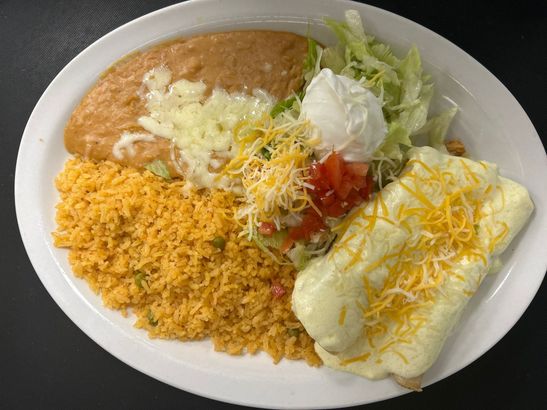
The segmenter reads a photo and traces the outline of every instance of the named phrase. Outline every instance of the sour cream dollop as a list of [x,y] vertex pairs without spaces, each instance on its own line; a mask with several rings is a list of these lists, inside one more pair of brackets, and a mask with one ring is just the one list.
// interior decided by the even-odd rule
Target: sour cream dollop
[[374,153],[382,143],[387,131],[385,120],[382,111],[382,101],[358,82],[345,76],[335,74],[329,69],[325,68],[313,79],[307,89],[306,94],[302,102],[301,117],[310,120],[317,128],[321,142],[315,149],[318,156],[322,157],[333,149],[341,154],[346,161],[361,162],[367,162],[371,160]]

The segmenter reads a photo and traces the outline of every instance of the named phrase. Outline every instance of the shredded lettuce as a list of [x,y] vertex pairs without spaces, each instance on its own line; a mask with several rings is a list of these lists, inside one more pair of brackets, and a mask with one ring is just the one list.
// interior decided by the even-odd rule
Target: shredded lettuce
[[314,39],[308,36],[308,48],[306,57],[303,64],[303,76],[305,83],[302,90],[285,99],[280,101],[271,109],[270,114],[274,119],[282,113],[286,111],[293,111],[297,112],[299,109],[299,100],[301,101],[305,94],[305,90],[313,78],[318,74],[321,69],[320,61],[321,61],[323,50]]
[[410,138],[410,134],[408,130],[398,122],[393,122],[389,124],[387,133],[383,143],[375,154],[376,157],[385,157],[396,160],[403,160],[403,152],[400,146],[412,146],[412,142]]
[[440,150],[445,150],[444,142],[451,122],[458,110],[457,106],[445,111],[437,116],[430,118],[420,130],[415,134],[417,135],[424,134],[428,136],[429,140],[429,145]]
[[273,253],[271,251],[268,247],[263,244],[263,243],[257,235],[253,235],[253,240],[258,247],[260,249],[269,256],[277,263],[281,263],[281,260]]
[[310,83],[313,78],[318,74],[321,69],[321,65],[320,64],[322,56],[323,50],[317,43],[317,42],[310,37],[308,37],[308,47],[307,56],[304,62],[303,71],[303,76],[305,83],[303,89],[305,90]]
[[292,249],[287,252],[287,255],[297,270],[302,270],[306,267],[312,256],[312,255],[307,249],[305,245],[301,243],[297,243]]
[[262,235],[255,231],[253,232],[252,239],[259,248],[268,255],[275,261],[281,264],[281,260],[270,250],[279,250],[279,249],[286,238],[288,234],[287,230],[283,230],[274,232],[271,236]]
[[294,95],[278,102],[271,110],[270,114],[274,119],[278,116],[283,112],[289,110],[294,110],[298,108],[298,104],[297,99],[301,101],[304,95],[304,91],[300,91]]
[[274,232],[272,235],[268,236],[260,234],[256,230],[253,232],[252,239],[260,249],[270,256],[275,261],[279,263],[287,262],[287,258],[297,270],[301,270],[305,268],[310,260],[314,257],[321,255],[327,252],[337,235],[329,231],[321,233],[321,236],[314,241],[309,242],[297,241],[291,249],[285,253],[286,259],[278,252],[284,243],[288,236],[288,229]]
[[339,43],[322,51],[321,67],[329,68],[334,72],[359,80],[377,96],[382,98],[384,116],[388,124],[388,132],[384,143],[375,155],[399,161],[403,160],[404,153],[412,144],[411,138],[415,135],[427,135],[431,145],[437,148],[442,146],[448,128],[456,110],[451,109],[434,118],[428,119],[429,106],[433,96],[434,88],[429,76],[423,73],[422,63],[419,51],[415,46],[411,47],[406,56],[401,59],[394,55],[390,47],[380,42],[366,33],[359,13],[353,9],[345,12],[345,21],[336,21],[328,18],[324,21],[337,37]]
[[321,64],[322,65],[331,69],[335,74],[339,74],[345,68],[346,64],[344,56],[340,53],[338,49],[334,47],[330,47],[323,50]]
[[285,240],[288,234],[287,230],[275,231],[271,236],[267,236],[256,233],[252,237],[263,246],[275,249],[279,249]]

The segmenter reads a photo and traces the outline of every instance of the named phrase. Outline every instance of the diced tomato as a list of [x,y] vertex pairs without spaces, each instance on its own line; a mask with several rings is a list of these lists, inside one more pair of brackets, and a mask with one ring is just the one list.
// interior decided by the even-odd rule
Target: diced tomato
[[370,196],[372,194],[374,183],[373,179],[371,175],[367,175],[366,179],[366,183],[365,187],[361,188],[359,191],[360,196],[365,200],[367,200]]
[[284,289],[283,285],[278,282],[273,282],[271,285],[271,290],[272,296],[276,299],[278,299],[284,296],[286,292],[285,287]]
[[352,162],[350,163],[346,163],[345,166],[348,171],[352,174],[363,177],[366,176],[369,168],[369,164],[363,163]]
[[343,166],[344,166],[342,157],[336,152],[332,152],[328,157],[324,164],[326,168],[327,178],[329,182],[331,188],[335,190],[339,189],[342,180]]
[[328,194],[326,193],[319,198],[322,207],[327,207],[336,201],[336,197],[333,192],[328,191],[331,192]]
[[323,164],[322,164],[318,162],[315,162],[310,165],[309,170],[310,175],[313,180],[317,180],[321,178],[323,174]]
[[301,239],[310,240],[312,235],[325,229],[325,225],[323,220],[321,216],[317,212],[310,207],[308,211],[304,216],[302,221],[300,225],[289,229],[289,237],[296,241]]
[[327,179],[326,172],[326,168],[324,164],[320,163],[313,163],[310,167],[310,182],[315,188],[315,190],[329,190],[330,186]]
[[[340,217],[365,200],[369,198],[372,192],[373,184],[372,176],[368,175],[369,165],[365,163],[346,162],[339,153],[332,152],[324,163],[315,163],[311,165],[309,171],[310,177],[309,182],[314,188],[311,192],[315,202],[325,217]],[[302,225],[289,231],[289,235],[295,239],[309,239],[310,233],[324,228],[324,221],[316,214],[313,218],[303,221]],[[318,224],[316,219],[321,219],[322,225]]]
[[259,226],[258,231],[261,235],[267,236],[271,236],[272,234],[276,232],[276,228],[274,224],[267,222],[261,222]]
[[350,174],[346,175],[347,180],[351,181],[352,188],[356,190],[358,190],[366,186],[367,182],[366,183],[366,178],[365,176],[361,176],[354,174]]
[[348,179],[343,179],[338,189],[335,189],[336,196],[340,199],[344,200],[353,189],[353,185],[352,181]]
[[339,217],[343,215],[347,211],[340,201],[339,201],[332,204],[325,209],[327,216],[334,217]]
[[346,207],[350,208],[347,210],[349,210],[355,206],[360,204],[364,200],[356,190],[352,190],[348,195],[346,198],[345,203],[347,203]]

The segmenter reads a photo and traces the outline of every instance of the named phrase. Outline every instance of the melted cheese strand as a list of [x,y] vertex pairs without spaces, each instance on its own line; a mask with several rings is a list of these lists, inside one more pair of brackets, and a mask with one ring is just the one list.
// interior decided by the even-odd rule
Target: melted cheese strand
[[[419,227],[418,234],[411,237],[400,251],[383,257],[364,268],[363,288],[369,304],[361,309],[365,318],[365,336],[368,343],[380,356],[388,352],[398,355],[406,364],[407,360],[401,353],[390,349],[404,337],[415,334],[428,320],[415,317],[418,308],[435,302],[436,294],[442,293],[440,288],[450,275],[461,281],[466,279],[453,271],[455,264],[463,260],[479,260],[488,266],[488,255],[508,233],[508,224],[500,223],[494,233],[487,227],[490,238],[486,246],[479,238],[474,225],[480,218],[480,208],[490,194],[496,190],[490,186],[487,190],[478,189],[482,178],[462,162],[468,185],[462,189],[451,173],[429,166],[418,160],[413,160],[408,162],[421,167],[429,174],[421,178],[411,171],[406,174],[413,183],[408,185],[399,180],[401,187],[415,197],[424,206],[411,209],[402,204],[397,211],[394,223],[402,226],[406,221],[410,225]],[[367,215],[368,224],[362,228],[370,233],[362,236],[367,239],[377,220],[379,207],[385,216],[381,195],[376,195],[371,215]],[[369,282],[366,273],[385,265],[389,272],[381,288],[376,288]],[[441,201],[434,204],[421,189],[439,190]],[[334,244],[333,252],[349,251],[351,238]],[[390,335],[377,351],[374,339]],[[390,334],[385,323],[386,319],[395,322],[394,334]],[[359,356],[343,360],[342,365],[364,360]],[[360,256],[355,255],[348,262],[346,268],[355,265]],[[355,217],[364,217],[364,208],[355,213]],[[475,291],[464,290],[464,294],[471,294]]]
[[[318,211],[309,194],[310,183],[306,182],[309,178],[307,172],[313,152],[313,147],[316,142],[311,138],[312,130],[310,122],[294,119],[289,116],[283,116],[283,123],[279,123],[270,116],[265,116],[260,120],[253,123],[241,122],[234,130],[234,139],[239,145],[238,154],[226,165],[221,175],[239,179],[244,189],[245,203],[236,213],[236,217],[241,223],[243,229],[241,235],[247,235],[250,239],[260,222],[273,222],[279,230],[282,226],[281,218],[289,213],[297,214],[310,206]],[[264,154],[265,150],[269,154],[267,158]]]

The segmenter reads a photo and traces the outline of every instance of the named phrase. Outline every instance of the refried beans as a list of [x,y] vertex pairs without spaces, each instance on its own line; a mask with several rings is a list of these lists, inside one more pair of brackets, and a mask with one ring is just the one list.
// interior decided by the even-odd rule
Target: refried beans
[[207,86],[207,95],[217,86],[231,92],[251,93],[254,88],[261,88],[280,100],[302,87],[302,66],[307,50],[307,39],[292,33],[268,31],[237,31],[203,35],[185,39],[178,39],[159,44],[145,51],[134,53],[124,58],[105,71],[95,85],[82,100],[67,123],[64,137],[67,150],[95,160],[108,160],[140,168],[154,160],[161,159],[166,163],[172,176],[179,176],[171,160],[171,142],[163,138],[156,138],[151,142],[141,141],[134,143],[135,155],[119,159],[113,155],[112,148],[124,132],[140,132],[144,130],[137,123],[139,116],[146,115],[145,100],[141,97],[143,75],[155,67],[164,65],[170,69],[173,75],[172,82],[182,79],[193,81],[203,81]]

